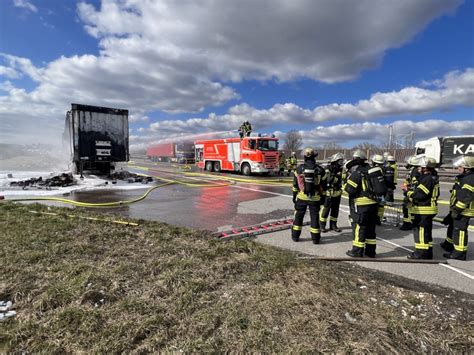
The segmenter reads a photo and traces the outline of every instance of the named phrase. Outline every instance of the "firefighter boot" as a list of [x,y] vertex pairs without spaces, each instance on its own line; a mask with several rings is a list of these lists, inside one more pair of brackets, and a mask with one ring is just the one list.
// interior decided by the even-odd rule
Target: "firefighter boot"
[[346,252],[346,255],[350,257],[358,258],[362,258],[363,256],[363,248],[357,247],[354,246],[352,249]]
[[330,229],[336,232],[340,232],[342,231],[339,227],[338,229],[337,222],[335,221],[330,221]]
[[413,259],[418,260],[422,259],[425,260],[429,260],[433,259],[433,257],[432,253],[430,254],[428,250],[426,251],[421,251],[417,250],[406,257],[413,260]]
[[443,254],[444,257],[450,259],[462,260],[465,261],[466,259],[466,252],[462,252],[455,251],[451,252],[448,252]]
[[411,223],[409,222],[403,222],[402,226],[399,229],[403,231],[408,231],[413,229],[411,228],[413,228]]
[[321,222],[320,220],[320,228],[322,233],[327,233],[328,231],[328,229],[326,229],[326,224],[325,222]]
[[321,237],[320,234],[315,234],[317,235],[311,235],[311,237],[313,244],[319,244],[320,242]]
[[445,240],[441,243],[440,244],[441,248],[450,254],[454,249],[454,248],[453,244],[446,240]]

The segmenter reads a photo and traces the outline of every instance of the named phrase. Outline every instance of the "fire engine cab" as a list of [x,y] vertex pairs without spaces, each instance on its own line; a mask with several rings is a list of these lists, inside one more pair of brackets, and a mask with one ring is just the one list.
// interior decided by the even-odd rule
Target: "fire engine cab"
[[279,171],[278,138],[272,137],[245,137],[243,138],[230,138],[224,139],[202,140],[195,142],[195,157],[197,166],[208,171],[220,172],[221,171],[230,171],[234,172],[239,171],[248,176],[254,173],[258,173],[265,174]]

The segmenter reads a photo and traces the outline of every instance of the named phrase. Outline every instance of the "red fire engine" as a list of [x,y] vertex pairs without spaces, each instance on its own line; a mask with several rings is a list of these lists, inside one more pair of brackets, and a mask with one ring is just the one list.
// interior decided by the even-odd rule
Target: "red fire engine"
[[223,171],[240,171],[245,175],[249,175],[253,173],[264,173],[277,172],[279,168],[278,138],[272,137],[246,137],[244,138],[230,138],[224,139],[202,140],[195,142],[195,158],[198,167],[205,170],[218,172]]

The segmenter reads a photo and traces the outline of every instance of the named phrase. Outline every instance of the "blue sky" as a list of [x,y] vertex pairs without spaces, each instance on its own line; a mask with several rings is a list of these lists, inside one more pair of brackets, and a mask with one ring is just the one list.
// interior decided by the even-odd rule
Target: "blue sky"
[[60,137],[65,113],[72,102],[130,109],[131,145],[137,149],[166,138],[176,139],[217,131],[231,136],[242,120],[249,120],[257,130],[282,136],[289,130],[300,129],[306,144],[321,145],[332,142],[347,146],[363,141],[382,142],[388,138],[388,125],[392,124],[397,135],[414,131],[417,138],[451,134],[474,134],[474,2],[457,0],[381,1],[296,0],[292,2],[276,0],[243,0],[235,3],[202,1],[199,6],[192,2],[117,0],[92,1],[54,0],[2,0],[0,4],[0,142],[53,141]]

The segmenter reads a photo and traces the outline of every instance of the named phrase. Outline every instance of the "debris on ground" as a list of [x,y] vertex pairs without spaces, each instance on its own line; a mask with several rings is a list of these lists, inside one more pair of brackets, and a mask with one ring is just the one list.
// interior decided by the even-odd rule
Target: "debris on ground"
[[45,188],[47,189],[51,187],[65,187],[75,185],[76,183],[71,173],[62,173],[62,174],[54,176],[50,178],[44,179],[41,176],[36,178],[31,178],[24,180],[14,181],[10,182],[10,186],[14,186],[21,187],[25,189],[28,187],[34,187],[40,189]]
[[12,302],[10,301],[0,301],[0,321],[3,321],[7,319],[16,315],[16,311],[10,309],[12,306]]
[[123,170],[112,173],[111,176],[110,176],[112,180],[121,180],[126,181],[129,183],[145,183],[152,182],[153,178],[150,176],[146,176],[140,175]]

